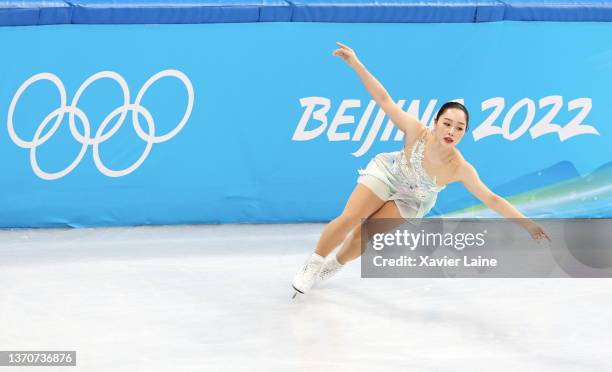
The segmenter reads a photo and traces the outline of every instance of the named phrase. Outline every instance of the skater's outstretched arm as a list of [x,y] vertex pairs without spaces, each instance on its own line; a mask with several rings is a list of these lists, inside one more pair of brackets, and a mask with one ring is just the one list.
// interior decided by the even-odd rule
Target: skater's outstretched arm
[[477,172],[473,166],[464,160],[458,170],[459,179],[470,192],[488,207],[506,218],[514,219],[529,232],[533,239],[537,240],[545,238],[550,242],[550,238],[543,228],[533,221],[529,219],[511,204],[502,197],[492,192],[481,180]]
[[341,43],[337,42],[339,48],[333,51],[332,55],[342,58],[357,73],[363,84],[374,100],[386,114],[396,127],[404,132],[407,138],[417,138],[425,127],[419,120],[401,109],[393,100],[382,84],[374,77],[358,59],[355,52],[347,46]]

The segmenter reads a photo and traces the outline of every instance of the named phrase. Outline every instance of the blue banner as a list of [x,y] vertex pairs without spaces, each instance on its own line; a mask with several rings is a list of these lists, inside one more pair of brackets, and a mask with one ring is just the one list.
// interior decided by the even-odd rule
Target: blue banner
[[[601,40],[612,39],[611,23],[529,23],[500,22],[475,24],[347,24],[281,23],[179,25],[1,27],[0,33],[5,57],[0,62],[0,108],[3,132],[0,136],[0,226],[86,226],[193,223],[327,221],[340,213],[356,181],[358,171],[377,153],[402,149],[402,136],[375,105],[350,67],[331,55],[337,40],[349,45],[403,108],[429,124],[442,102],[461,99],[471,112],[470,131],[458,147],[492,191],[505,196],[529,217],[612,217],[611,177],[612,49]],[[460,184],[451,184],[441,193],[431,215],[460,216],[491,216]]]

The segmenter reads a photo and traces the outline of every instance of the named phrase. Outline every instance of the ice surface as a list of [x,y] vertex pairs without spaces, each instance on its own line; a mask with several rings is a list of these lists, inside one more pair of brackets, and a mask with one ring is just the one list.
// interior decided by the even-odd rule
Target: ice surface
[[[352,262],[345,270],[307,295],[292,301],[291,279],[315,244],[324,225],[305,224],[301,225],[238,225],[76,229],[1,230],[0,237],[0,350],[77,350],[77,367],[44,367],[47,371],[327,371],[612,371],[612,321],[612,279],[361,279],[359,261]],[[41,370],[36,367],[23,367],[18,370]]]

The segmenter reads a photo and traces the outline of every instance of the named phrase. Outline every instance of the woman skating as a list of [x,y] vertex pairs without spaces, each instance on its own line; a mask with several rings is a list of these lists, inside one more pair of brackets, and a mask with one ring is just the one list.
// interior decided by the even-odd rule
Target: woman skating
[[[396,105],[385,89],[358,59],[354,51],[345,45],[338,43],[341,48],[334,50],[333,55],[342,58],[356,73],[375,101],[398,128],[404,132],[405,142],[402,151],[379,154],[373,158],[364,170],[360,170],[357,185],[350,196],[342,213],[325,227],[314,252],[306,261],[294,278],[292,285],[295,290],[301,293],[308,291],[317,280],[323,280],[334,274],[346,263],[361,256],[361,220],[368,218],[400,219],[405,218],[420,218],[426,215],[435,204],[438,192],[451,182],[460,182],[477,198],[490,208],[506,218],[516,219],[535,240],[550,239],[541,226],[530,220],[503,198],[495,194],[482,182],[473,166],[466,161],[456,147],[468,130],[469,113],[461,103],[447,102],[439,110],[430,129]],[[344,242],[337,256],[328,257],[333,250]]]

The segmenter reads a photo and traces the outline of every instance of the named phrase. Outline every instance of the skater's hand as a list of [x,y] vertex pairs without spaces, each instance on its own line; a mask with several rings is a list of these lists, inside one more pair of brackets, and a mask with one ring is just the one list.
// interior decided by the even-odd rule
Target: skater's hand
[[351,67],[355,67],[359,62],[355,52],[347,46],[339,42],[335,42],[340,48],[333,51],[331,55],[339,57],[342,59]]
[[535,223],[533,223],[527,229],[532,238],[539,243],[544,241],[544,239],[548,240],[548,242],[552,242],[550,238],[543,228],[539,225]]

